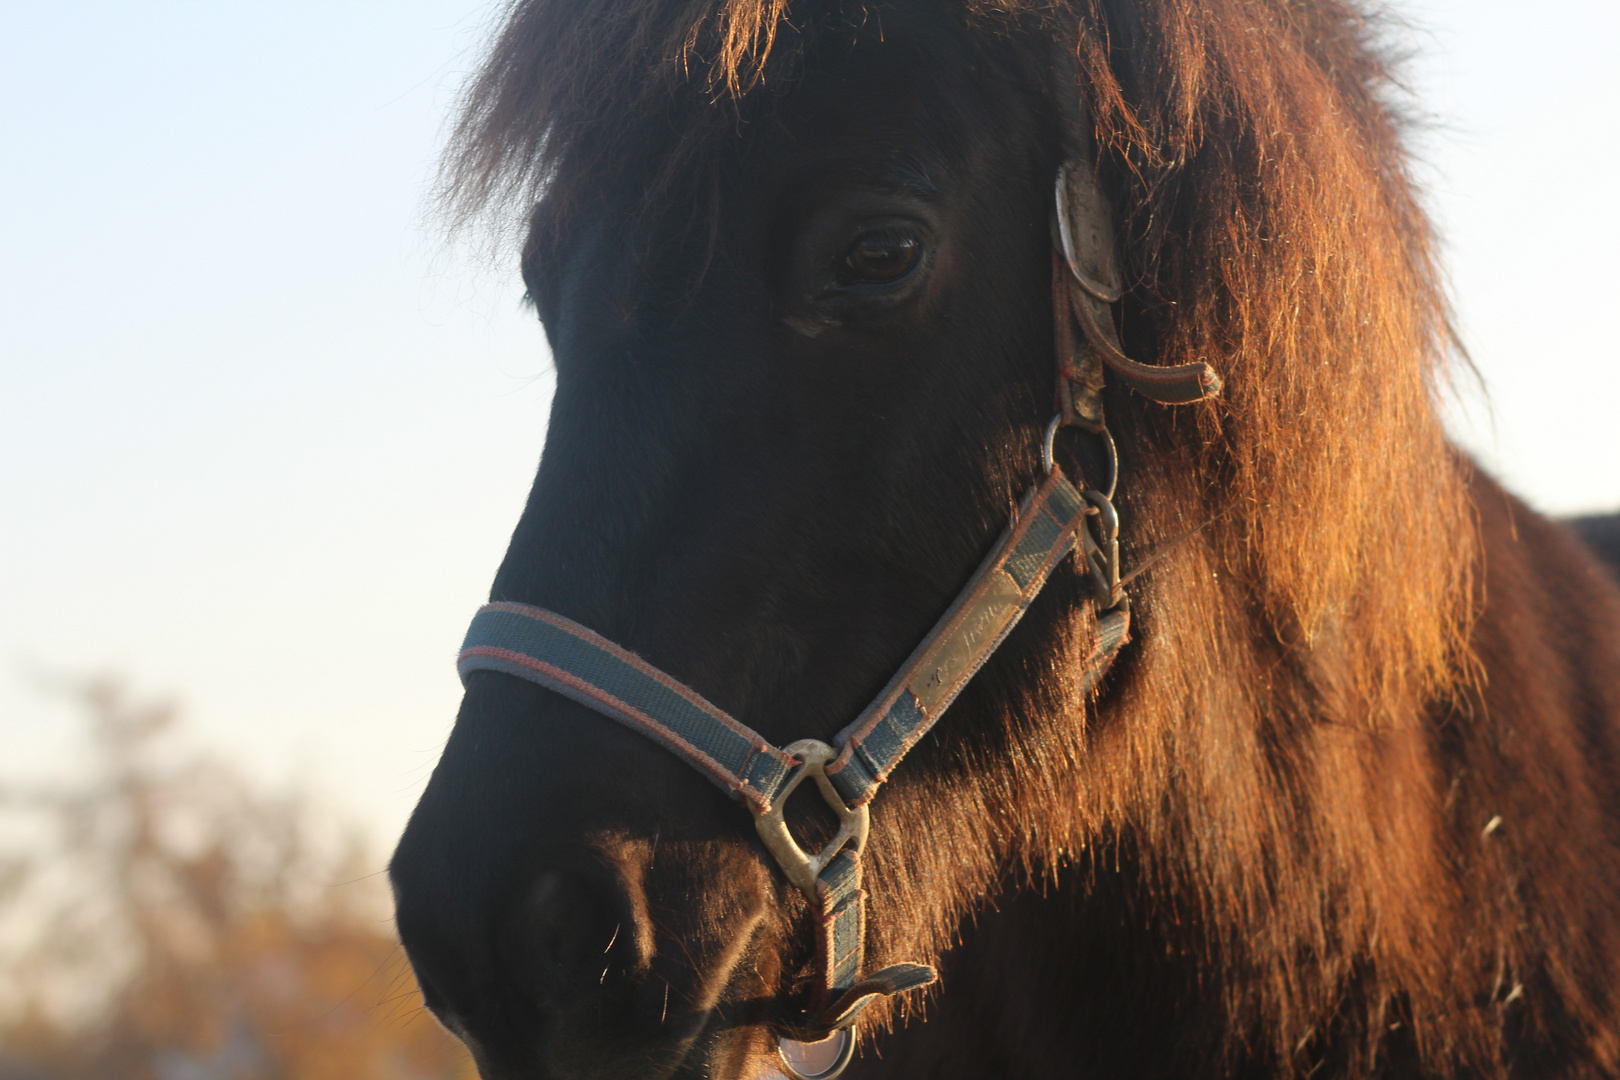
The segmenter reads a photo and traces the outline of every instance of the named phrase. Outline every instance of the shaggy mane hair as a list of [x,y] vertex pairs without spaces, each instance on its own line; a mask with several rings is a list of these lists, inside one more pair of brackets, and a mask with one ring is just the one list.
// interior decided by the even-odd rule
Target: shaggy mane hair
[[[1487,817],[1519,810],[1488,803],[1510,756],[1458,749],[1489,725],[1472,637],[1481,604],[1477,477],[1445,441],[1434,401],[1451,341],[1432,234],[1410,177],[1377,20],[1351,0],[918,0],[973,34],[1013,41],[1050,80],[1052,41],[1073,49],[1083,100],[1120,221],[1129,292],[1122,315],[1128,352],[1154,363],[1210,362],[1226,379],[1221,401],[1172,412],[1111,398],[1109,407],[1128,470],[1120,485],[1129,565],[1214,519],[1133,585],[1141,646],[1096,705],[1020,691],[1045,722],[1007,721],[1016,749],[952,807],[885,806],[916,844],[900,855],[874,844],[871,874],[948,886],[951,911],[926,933],[943,949],[984,894],[1073,868],[1131,866],[1167,950],[1197,953],[1205,992],[1224,1007],[1226,1046],[1268,1054],[1284,1072],[1307,1065],[1324,1038],[1355,1047],[1346,1074],[1374,1072],[1395,1029],[1434,1076],[1504,1072],[1504,1010],[1525,970],[1541,972],[1524,1024],[1616,1068],[1620,1060],[1581,941],[1526,914],[1536,874],[1566,881],[1579,851],[1479,854]],[[488,65],[472,84],[445,165],[446,195],[458,220],[531,208],[536,258],[580,216],[636,190],[645,212],[713,213],[667,204],[674,179],[721,168],[728,149],[787,92],[812,45],[879,32],[887,3],[783,0],[525,0],[514,5]],[[940,899],[918,885],[873,896],[877,954]],[[982,873],[958,870],[961,835],[941,830],[940,817],[976,822],[1006,861]],[[1530,780],[1536,799],[1556,798],[1560,779]]]
[[[1225,401],[1201,412],[1194,450],[1206,481],[1240,504],[1244,553],[1276,594],[1269,615],[1281,632],[1310,638],[1351,611],[1372,627],[1355,681],[1378,702],[1365,719],[1376,724],[1413,685],[1441,690],[1455,679],[1468,624],[1469,515],[1457,468],[1412,468],[1448,456],[1432,404],[1451,339],[1432,232],[1413,188],[1389,96],[1391,74],[1375,43],[1381,24],[1352,3],[1233,0],[1056,3],[970,0],[934,5],[981,34],[1077,35],[1079,85],[1126,228],[1122,251],[1133,287],[1126,331],[1140,354],[1165,364],[1204,359],[1227,378]],[[457,222],[533,208],[534,236],[555,240],[570,220],[635,184],[645,212],[704,213],[664,202],[676,177],[707,167],[790,86],[808,41],[880,27],[884,3],[800,4],[790,14],[785,0],[529,0],[515,4],[487,64],[469,86],[443,173],[445,204]],[[1365,542],[1399,530],[1400,544]],[[1415,566],[1433,570],[1434,580],[1413,580]]]

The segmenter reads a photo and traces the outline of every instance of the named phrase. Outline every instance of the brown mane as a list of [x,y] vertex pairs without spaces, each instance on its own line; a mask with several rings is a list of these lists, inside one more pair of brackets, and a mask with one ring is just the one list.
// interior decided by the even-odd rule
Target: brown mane
[[[1412,685],[1442,688],[1453,681],[1467,622],[1468,515],[1457,469],[1426,467],[1447,453],[1432,401],[1451,339],[1430,228],[1416,198],[1389,98],[1393,83],[1374,41],[1379,25],[1348,3],[1161,2],[1110,6],[1097,1],[1078,4],[1080,83],[1128,229],[1123,247],[1135,288],[1126,331],[1139,354],[1167,364],[1203,358],[1228,375],[1226,401],[1198,416],[1198,430],[1169,435],[1201,465],[1197,486],[1239,504],[1241,548],[1223,554],[1265,581],[1269,614],[1281,631],[1312,639],[1325,621],[1352,612],[1368,629],[1354,635],[1358,688],[1380,700],[1366,719],[1392,713]],[[667,176],[698,161],[718,136],[731,135],[750,94],[789,81],[809,26],[786,24],[786,0],[587,0],[519,5],[469,94],[446,164],[446,203],[460,220],[539,203],[543,221],[560,223],[625,173]],[[989,32],[1017,23],[1059,22],[1053,5],[1007,2],[964,4],[965,16]],[[825,20],[824,34],[882,17],[876,6]],[[1402,543],[1367,543],[1367,536],[1397,533]],[[646,199],[650,209],[666,188],[654,182]]]
[[[977,842],[1005,858],[961,879],[950,917],[918,929],[907,914],[927,907],[900,888],[872,899],[878,949],[922,935],[938,952],[955,942],[961,918],[1006,880],[1031,881],[1078,864],[1101,876],[1127,862],[1138,876],[1138,915],[1174,947],[1198,955],[1207,993],[1222,1000],[1230,1042],[1293,1069],[1330,1035],[1354,1047],[1343,1072],[1371,1074],[1398,1028],[1422,1066],[1441,1076],[1503,1071],[1505,1019],[1569,1044],[1611,1072],[1620,1067],[1609,986],[1593,971],[1620,943],[1586,941],[1531,912],[1536,880],[1578,880],[1579,849],[1553,851],[1518,825],[1582,774],[1577,749],[1558,749],[1573,766],[1517,764],[1480,672],[1498,645],[1475,636],[1485,603],[1481,536],[1519,512],[1446,443],[1434,403],[1451,341],[1432,235],[1409,173],[1378,23],[1359,5],[1338,0],[1075,0],[1071,3],[964,1],[953,15],[981,32],[1048,41],[1076,24],[1079,80],[1121,223],[1130,290],[1122,323],[1129,352],[1157,364],[1207,360],[1226,378],[1223,400],[1167,413],[1110,401],[1127,472],[1121,484],[1130,566],[1201,525],[1134,586],[1141,649],[1094,706],[1056,690],[1024,691],[1006,721],[1020,745],[995,782],[951,792],[955,833],[919,816],[894,827],[921,839],[902,854],[876,847],[873,874],[924,882]],[[836,14],[790,11],[787,0],[534,0],[519,4],[470,94],[447,161],[447,197],[460,221],[536,204],[540,236],[563,229],[601,189],[641,183],[653,210],[670,177],[702,166],[741,125],[766,113],[810,42],[883,17],[880,3]],[[1569,827],[1609,839],[1614,824],[1595,810]],[[1059,737],[1029,718],[1068,714]],[[1519,735],[1532,744],[1546,734],[1526,720]]]

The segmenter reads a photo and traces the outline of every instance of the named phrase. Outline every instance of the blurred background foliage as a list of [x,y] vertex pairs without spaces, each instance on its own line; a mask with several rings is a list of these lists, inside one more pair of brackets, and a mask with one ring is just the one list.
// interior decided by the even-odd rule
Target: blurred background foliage
[[393,934],[386,880],[358,830],[337,820],[313,793],[273,793],[251,784],[239,772],[187,746],[172,704],[138,701],[119,681],[104,678],[58,687],[83,706],[92,752],[75,777],[51,783],[0,780],[0,1080],[449,1080],[476,1076],[464,1050],[423,1008],[414,978]]

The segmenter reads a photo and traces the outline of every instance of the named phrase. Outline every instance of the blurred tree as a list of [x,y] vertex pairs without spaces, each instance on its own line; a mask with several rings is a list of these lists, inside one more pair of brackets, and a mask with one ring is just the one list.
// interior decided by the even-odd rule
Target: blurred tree
[[469,1080],[476,1074],[465,1052],[419,1004],[420,995],[392,931],[381,875],[367,874],[364,847],[354,830],[332,824],[309,796],[268,796],[225,765],[182,751],[175,742],[173,707],[134,702],[117,681],[99,680],[73,688],[89,712],[93,762],[83,780],[52,786],[0,783],[0,1080]]

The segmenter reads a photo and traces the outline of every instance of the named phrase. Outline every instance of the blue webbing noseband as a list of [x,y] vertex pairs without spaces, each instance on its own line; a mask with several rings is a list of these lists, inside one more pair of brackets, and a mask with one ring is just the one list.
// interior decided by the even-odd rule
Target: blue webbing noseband
[[[929,984],[936,972],[923,964],[897,964],[862,977],[865,925],[860,861],[869,829],[869,803],[903,757],[936,722],[1021,618],[1056,566],[1078,547],[1082,572],[1091,579],[1096,616],[1094,645],[1079,677],[1082,690],[1090,693],[1128,639],[1130,608],[1120,589],[1117,518],[1112,503],[1114,475],[1103,490],[1075,488],[1052,459],[1052,441],[1059,426],[1077,426],[1101,435],[1112,459],[1100,398],[1105,365],[1132,389],[1162,403],[1188,403],[1218,393],[1221,381],[1206,364],[1152,367],[1125,358],[1112,322],[1111,305],[1120,295],[1107,202],[1085,162],[1068,162],[1057,176],[1053,276],[1059,412],[1048,428],[1042,452],[1046,476],[1025,494],[1009,525],[954,602],[881,693],[830,745],[808,738],[779,748],[690,688],[615,643],[554,612],[518,603],[492,602],[476,613],[457,664],[463,680],[477,670],[502,671],[560,693],[657,741],[750,807],[759,836],[787,877],[807,898],[816,927],[816,987],[798,1028],[809,1036],[839,1035],[832,1063],[810,1072],[791,1061],[784,1040],[783,1066],[792,1077],[827,1080],[842,1071],[855,1047],[850,1031],[862,1010],[878,997]],[[836,835],[814,855],[801,849],[782,819],[787,797],[808,778],[840,821]]]

